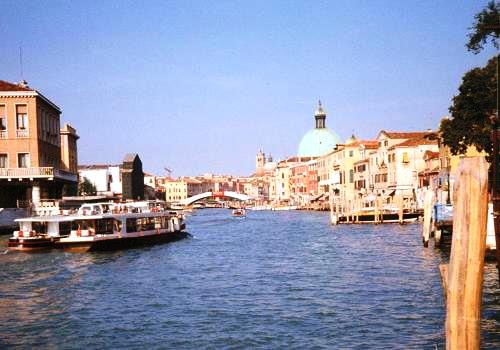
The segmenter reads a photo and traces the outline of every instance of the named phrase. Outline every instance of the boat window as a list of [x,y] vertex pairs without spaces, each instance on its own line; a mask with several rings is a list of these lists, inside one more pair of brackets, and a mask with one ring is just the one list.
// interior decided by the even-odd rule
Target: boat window
[[154,230],[155,229],[155,225],[154,218],[144,218],[143,221],[143,229],[146,231],[150,230]]
[[59,233],[61,236],[68,235],[71,233],[72,223],[70,222],[60,222],[59,225]]
[[121,232],[122,230],[122,221],[118,220],[114,220],[113,227],[114,227],[114,231],[117,232]]
[[79,230],[77,229],[83,230],[94,229],[94,224],[93,220],[75,220],[72,224],[72,230]]
[[128,233],[132,232],[136,232],[137,230],[137,220],[135,219],[126,219],[126,232]]
[[32,222],[32,230],[33,230],[38,233],[46,234],[47,232],[47,223],[45,222]]
[[113,219],[103,219],[99,220],[96,220],[96,234],[112,234],[113,232]]

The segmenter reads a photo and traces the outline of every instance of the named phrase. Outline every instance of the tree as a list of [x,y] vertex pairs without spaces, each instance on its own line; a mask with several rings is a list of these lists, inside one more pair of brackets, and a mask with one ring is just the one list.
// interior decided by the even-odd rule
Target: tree
[[484,45],[488,43],[488,39],[492,43],[494,47],[498,49],[499,47],[498,39],[500,38],[500,4],[492,0],[488,4],[482,11],[475,15],[475,22],[471,28],[472,32],[468,34],[469,41],[466,45],[467,49],[477,54],[482,50]]
[[88,178],[84,177],[82,182],[79,185],[78,191],[80,195],[95,195],[97,191],[95,186]]
[[441,136],[445,145],[449,146],[452,154],[462,154],[466,152],[468,146],[473,145],[480,151],[486,151],[489,157],[493,156],[492,144],[490,136],[493,129],[492,118],[495,118],[496,108],[497,85],[496,70],[496,56],[488,61],[488,64],[483,68],[475,68],[471,70],[464,75],[462,83],[459,89],[459,94],[453,98],[453,103],[449,110],[451,114],[451,119],[442,119],[440,129]]

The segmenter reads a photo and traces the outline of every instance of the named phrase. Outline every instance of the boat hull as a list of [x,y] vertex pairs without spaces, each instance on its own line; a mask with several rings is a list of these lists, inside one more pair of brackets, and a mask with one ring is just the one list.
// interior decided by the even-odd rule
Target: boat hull
[[10,238],[8,242],[8,248],[11,250],[29,251],[40,250],[45,250],[53,248],[55,240],[53,238],[43,237],[36,237],[32,238]]
[[140,247],[166,243],[180,240],[185,238],[189,235],[187,232],[180,231],[176,232],[173,232],[149,235],[98,240],[94,241],[71,241],[67,242],[63,241],[54,242],[54,247],[57,248],[69,251],[79,252],[96,251],[106,251]]

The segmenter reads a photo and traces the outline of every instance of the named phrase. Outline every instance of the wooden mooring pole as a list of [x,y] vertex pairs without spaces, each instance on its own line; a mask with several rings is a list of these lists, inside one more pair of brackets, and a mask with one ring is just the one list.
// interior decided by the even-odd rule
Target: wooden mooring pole
[[430,239],[431,225],[432,213],[434,201],[434,193],[432,189],[428,189],[425,194],[424,201],[424,214],[422,232],[422,238],[424,247],[428,247],[429,237]]
[[473,157],[462,159],[458,169],[458,175],[455,190],[452,245],[447,277],[446,308],[446,346],[447,350],[456,349],[479,349],[480,343],[480,317],[483,277],[486,240],[487,208],[488,201],[487,192],[488,165],[484,157]]
[[397,202],[398,206],[398,220],[399,224],[403,224],[404,223],[403,218],[404,203],[403,202],[403,197],[400,193],[397,198],[398,198]]

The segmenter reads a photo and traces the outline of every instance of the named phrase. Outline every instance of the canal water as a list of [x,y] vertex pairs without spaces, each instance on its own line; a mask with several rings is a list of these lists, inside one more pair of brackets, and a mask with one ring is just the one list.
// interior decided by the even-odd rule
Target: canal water
[[[188,218],[188,228],[192,237],[173,243],[148,248],[102,253],[72,253],[56,252],[31,254],[0,251],[0,348],[19,346],[23,348],[111,348],[232,349],[251,348],[276,349],[444,349],[444,304],[438,266],[449,257],[434,248],[422,248],[419,225],[328,226],[328,214],[313,212],[249,212],[247,218],[234,218],[224,209],[199,210]],[[482,328],[482,349],[500,349],[500,301],[493,262],[486,265]]]

